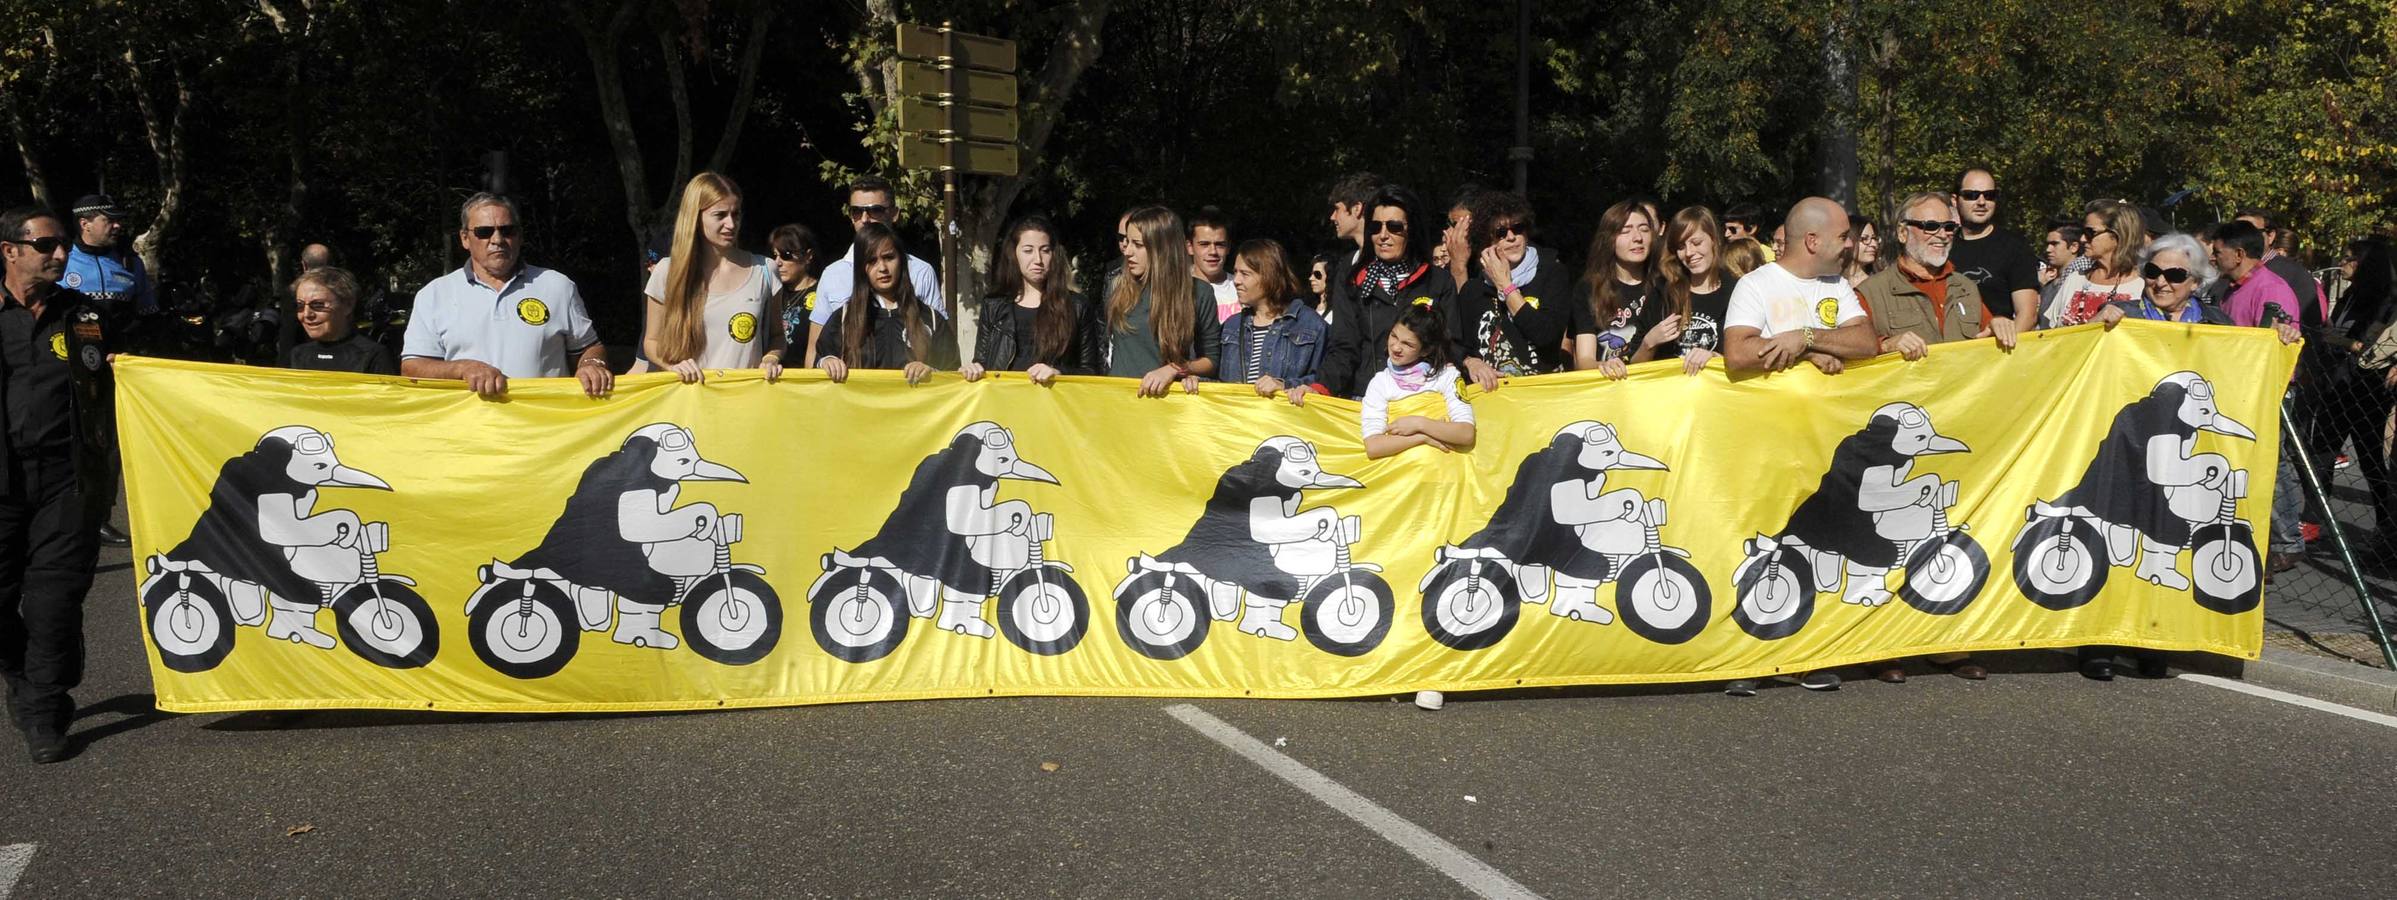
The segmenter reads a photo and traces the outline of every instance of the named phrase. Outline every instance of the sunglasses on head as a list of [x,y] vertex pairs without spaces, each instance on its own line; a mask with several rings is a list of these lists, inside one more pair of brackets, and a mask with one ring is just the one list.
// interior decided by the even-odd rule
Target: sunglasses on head
[[1407,224],[1400,220],[1373,220],[1365,224],[1364,233],[1369,236],[1379,234],[1385,231],[1394,236],[1404,236],[1407,232]]
[[2150,262],[2142,267],[2142,273],[2145,278],[2152,279],[2160,278],[2171,284],[2180,284],[2190,280],[2191,274],[2188,269],[2180,267],[2161,268]]
[[873,204],[860,206],[853,205],[848,208],[849,215],[853,218],[859,217],[880,219],[890,217],[895,211],[895,207],[883,204]]
[[5,243],[15,244],[30,247],[38,254],[47,255],[51,254],[62,248],[69,246],[69,239],[62,237],[43,237],[31,239],[6,239]]
[[511,239],[516,238],[519,233],[519,226],[514,224],[493,226],[489,225],[473,227],[470,232],[476,239],[485,240],[491,239],[495,234],[501,237]]
[[1987,190],[1957,190],[1957,195],[1960,199],[1968,201],[1977,201],[1985,199],[1994,202],[2001,199],[2001,191],[1994,189]]
[[1927,233],[1938,233],[1953,234],[1960,231],[1961,225],[1954,221],[1940,221],[1904,219],[1902,224]]

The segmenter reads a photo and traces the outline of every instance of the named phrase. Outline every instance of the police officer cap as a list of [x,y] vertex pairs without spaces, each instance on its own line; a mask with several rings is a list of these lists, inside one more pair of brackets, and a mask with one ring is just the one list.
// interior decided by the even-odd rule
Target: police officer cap
[[73,212],[79,219],[95,215],[106,215],[113,218],[125,218],[125,211],[110,196],[103,194],[84,195],[76,201]]

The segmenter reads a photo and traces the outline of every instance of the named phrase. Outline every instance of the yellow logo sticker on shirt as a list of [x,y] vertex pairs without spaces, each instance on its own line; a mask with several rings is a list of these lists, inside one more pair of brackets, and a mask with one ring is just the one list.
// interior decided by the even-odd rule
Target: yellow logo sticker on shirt
[[816,307],[818,295],[818,291],[811,289],[804,294],[802,300],[803,309],[811,312]]
[[517,311],[521,320],[529,325],[538,326],[546,324],[550,317],[550,312],[545,304],[537,298],[527,298],[520,301],[517,305]]
[[49,341],[50,349],[57,358],[62,361],[69,358],[67,335],[62,331],[51,335]]
[[730,334],[735,341],[746,344],[752,341],[756,334],[757,328],[757,319],[752,313],[742,312],[732,316],[728,323]]
[[1836,298],[1826,298],[1817,302],[1817,316],[1822,327],[1836,327],[1838,323],[1837,317],[1839,304]]

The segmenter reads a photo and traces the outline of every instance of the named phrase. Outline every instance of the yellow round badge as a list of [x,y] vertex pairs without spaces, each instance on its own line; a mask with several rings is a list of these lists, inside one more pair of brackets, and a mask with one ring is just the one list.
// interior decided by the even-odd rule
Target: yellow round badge
[[550,312],[544,303],[536,298],[527,298],[520,301],[517,306],[517,311],[522,321],[529,325],[538,326],[546,324],[550,317]]
[[1819,322],[1822,327],[1836,327],[1838,323],[1837,317],[1839,304],[1835,298],[1827,298],[1818,301],[1816,309]]
[[746,344],[752,341],[756,334],[757,328],[757,319],[753,314],[746,312],[736,313],[729,321],[728,329],[732,338],[737,342]]
[[69,358],[67,337],[63,331],[51,335],[49,341],[50,348],[57,359],[64,360]]
[[817,303],[818,291],[811,289],[804,294],[802,300],[802,305],[805,310],[812,312]]

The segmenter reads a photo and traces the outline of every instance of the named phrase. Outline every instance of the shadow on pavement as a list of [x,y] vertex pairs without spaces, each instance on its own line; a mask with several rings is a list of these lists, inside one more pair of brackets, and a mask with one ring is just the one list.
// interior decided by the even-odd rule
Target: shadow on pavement
[[397,710],[279,710],[236,713],[201,726],[204,730],[232,732],[499,724],[532,722],[591,721],[677,717],[713,713],[759,711],[745,708],[737,710],[690,710],[590,713],[488,713]]
[[147,693],[121,695],[96,704],[82,707],[76,711],[76,719],[83,720],[97,715],[112,714],[124,716],[118,720],[77,732],[72,735],[78,750],[111,737],[164,721],[172,716],[155,708],[155,695]]

